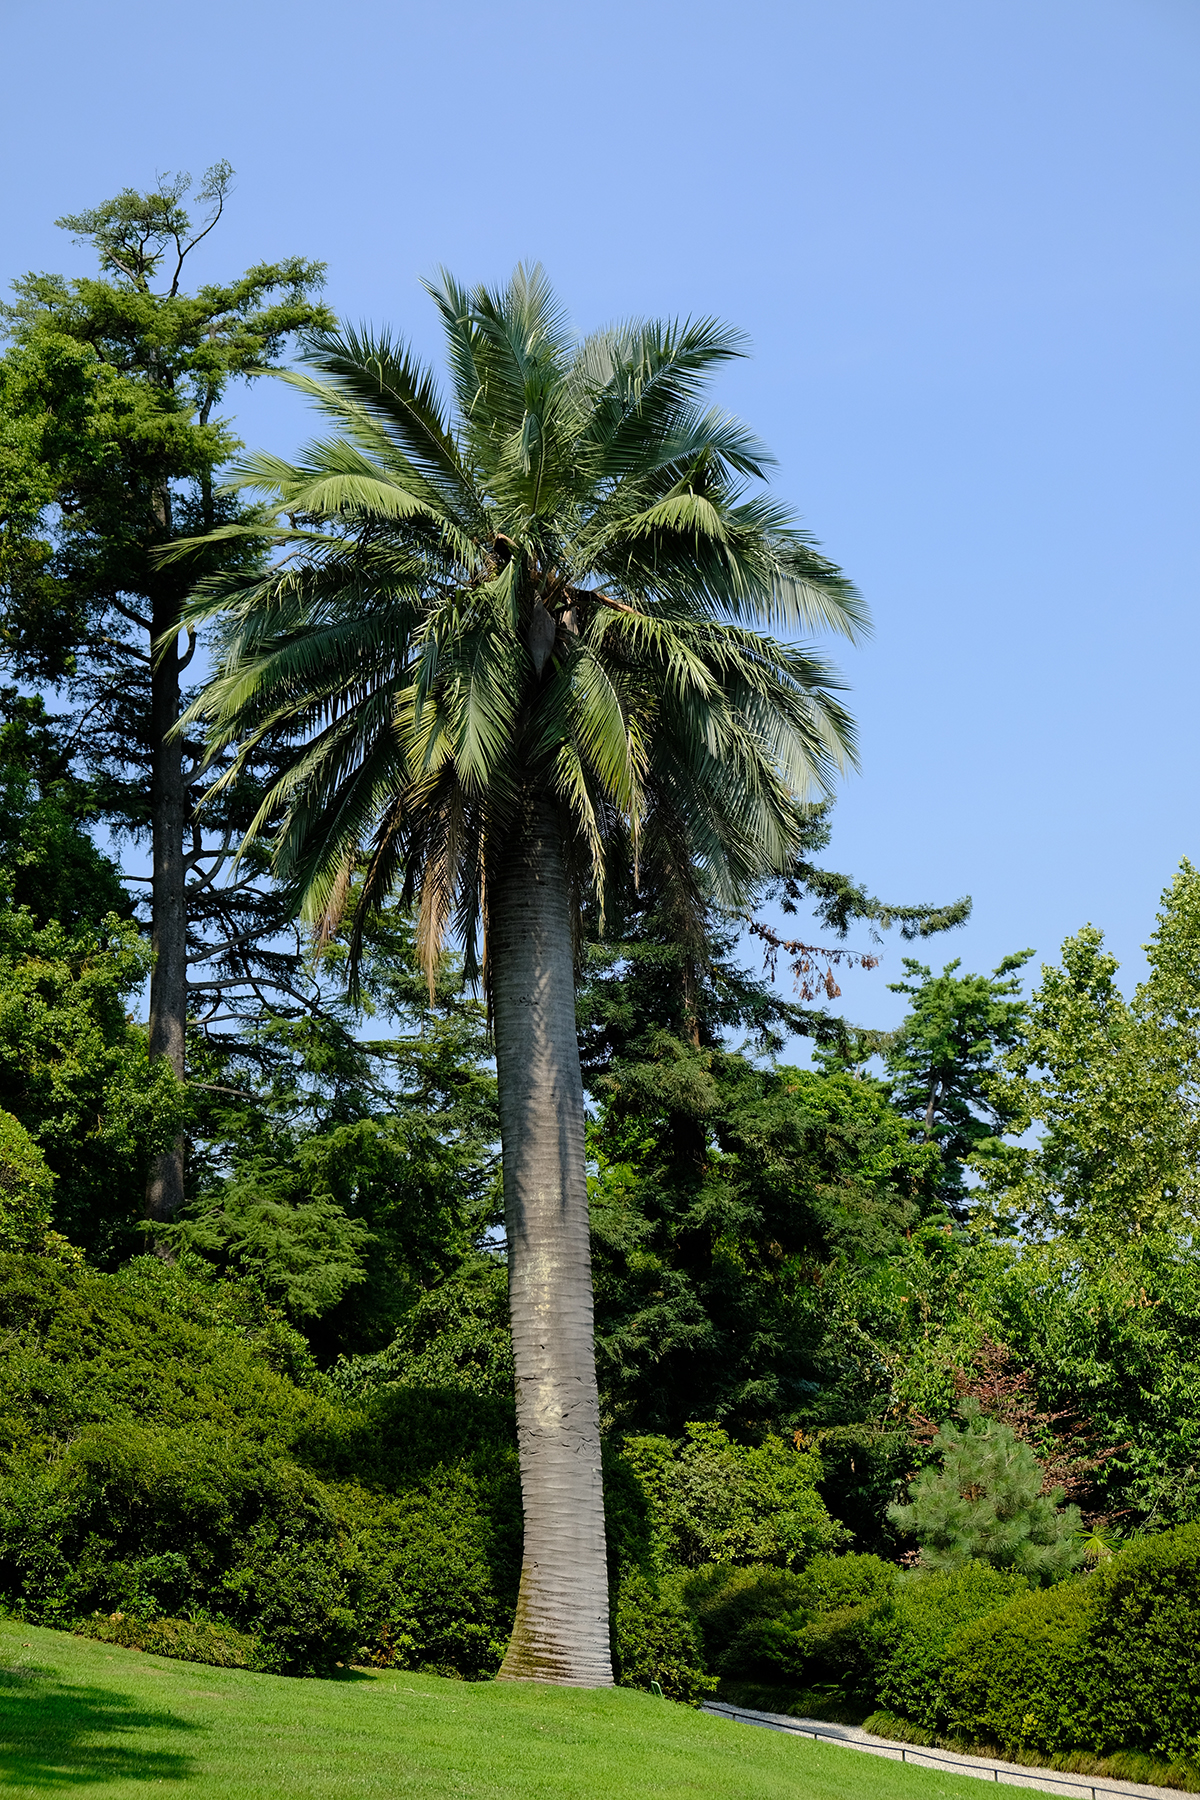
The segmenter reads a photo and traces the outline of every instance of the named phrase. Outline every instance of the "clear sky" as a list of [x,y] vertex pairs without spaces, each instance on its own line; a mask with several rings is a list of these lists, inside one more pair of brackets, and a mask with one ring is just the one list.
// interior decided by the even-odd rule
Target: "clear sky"
[[[924,952],[982,968],[1026,944],[1051,957],[1065,934],[1091,919],[1134,975],[1160,890],[1183,854],[1200,860],[1197,772],[1200,535],[1197,348],[1200,0],[612,0],[607,4],[289,0],[211,0],[202,8],[108,0],[4,0],[0,273],[89,267],[52,220],[168,171],[230,159],[238,173],[233,205],[196,268],[201,280],[291,252],[327,261],[329,302],[349,318],[392,323],[430,354],[438,347],[420,277],[444,262],[463,280],[501,281],[520,257],[543,260],[582,329],[633,313],[718,313],[748,331],[755,355],[724,377],[720,397],[769,441],[779,460],[773,483],[869,597],[877,629],[867,648],[838,650],[860,722],[864,767],[839,798],[831,857],[893,900],[975,898],[972,925]],[[293,398],[262,383],[234,409],[245,438],[286,451],[305,431]],[[866,1023],[894,1022],[898,943],[880,971],[846,982],[848,1008]]]

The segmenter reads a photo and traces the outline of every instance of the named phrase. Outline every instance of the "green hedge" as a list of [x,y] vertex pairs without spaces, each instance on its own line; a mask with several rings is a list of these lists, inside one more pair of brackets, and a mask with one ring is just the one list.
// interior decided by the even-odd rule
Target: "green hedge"
[[876,1705],[934,1732],[946,1728],[946,1704],[942,1674],[949,1642],[966,1624],[992,1613],[1028,1589],[1025,1576],[997,1570],[979,1561],[951,1574],[919,1574],[904,1581],[896,1603],[895,1632],[887,1657],[879,1668],[873,1697]]
[[954,1735],[992,1742],[1011,1750],[1055,1752],[1078,1749],[1104,1754],[1123,1748],[1162,1757],[1200,1759],[1200,1526],[1194,1525],[1135,1542],[1090,1577],[1022,1597],[952,1637],[941,1676],[946,1698],[945,1726]]
[[1104,1678],[1087,1655],[1087,1629],[1093,1598],[1087,1582],[1059,1584],[1050,1590],[1024,1594],[1005,1607],[957,1633],[948,1642],[938,1688],[940,1722],[951,1735],[1000,1746],[1004,1751],[1058,1750],[1090,1744],[1082,1720],[1088,1685]]
[[900,1572],[874,1555],[816,1556],[801,1574],[770,1568],[744,1569],[720,1567],[695,1572],[685,1583],[684,1594],[700,1626],[710,1664],[718,1670],[730,1693],[749,1698],[749,1688],[776,1693],[786,1689],[795,1708],[835,1717],[860,1712],[873,1701],[875,1672],[886,1655],[895,1627],[894,1596]]
[[1137,1541],[1095,1573],[1030,1592],[1023,1576],[976,1563],[954,1573],[900,1573],[872,1556],[817,1557],[801,1575],[775,1570],[705,1570],[690,1578],[686,1590],[712,1663],[732,1689],[756,1683],[795,1708],[835,1716],[888,1715],[920,1739],[993,1746],[1012,1756],[1051,1758],[1137,1753],[1178,1764],[1200,1761],[1200,1524]]
[[[0,1604],[35,1622],[105,1633],[158,1652],[222,1661],[233,1644],[257,1667],[304,1675],[350,1660],[480,1678],[497,1670],[510,1632],[521,1565],[521,1510],[512,1403],[460,1384],[414,1386],[376,1381],[349,1395],[317,1373],[301,1339],[249,1290],[144,1256],[114,1277],[50,1256],[0,1256]],[[609,1451],[606,1486],[618,1679],[692,1702],[709,1690],[696,1626],[657,1556],[669,1530],[652,1487],[617,1451]],[[707,1492],[712,1470],[747,1458],[714,1429],[703,1456],[664,1443],[661,1456],[678,1465],[670,1493],[702,1524],[723,1501]],[[801,1501],[810,1493],[810,1459],[796,1457]],[[774,1457],[770,1466],[772,1498],[781,1480]]]
[[1103,1651],[1104,1693],[1097,1693],[1088,1715],[1089,1730],[1101,1746],[1119,1745],[1171,1756],[1200,1757],[1200,1525],[1192,1525],[1132,1544],[1093,1577],[1095,1601],[1089,1637],[1093,1654]]
[[701,1629],[710,1663],[720,1672],[728,1692],[748,1699],[751,1687],[797,1710],[825,1716],[861,1718],[878,1706],[934,1730],[944,1727],[946,1708],[942,1682],[947,1646],[964,1623],[994,1612],[1027,1586],[1024,1578],[977,1563],[953,1574],[914,1572],[907,1575],[875,1556],[850,1554],[838,1557],[817,1557],[801,1575],[766,1569],[708,1569],[688,1578],[684,1593]]

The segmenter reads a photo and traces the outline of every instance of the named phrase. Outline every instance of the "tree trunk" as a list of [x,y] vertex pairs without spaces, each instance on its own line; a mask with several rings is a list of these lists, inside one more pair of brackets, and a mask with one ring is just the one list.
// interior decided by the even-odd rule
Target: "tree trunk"
[[[181,739],[170,736],[179,714],[180,683],[178,650],[174,644],[151,668],[151,701],[152,967],[150,989],[149,1055],[153,1059],[166,1057],[179,1080],[184,1079],[187,1002],[187,957],[184,855],[183,848],[186,802]],[[153,1220],[170,1220],[176,1216],[184,1200],[185,1138],[181,1132],[172,1146],[156,1158],[147,1184],[146,1213]],[[154,609],[154,642],[179,619],[174,596]]]
[[533,802],[526,828],[509,850],[490,895],[489,926],[524,1533],[523,1564],[515,1625],[499,1677],[590,1687],[612,1685],[607,1573],[585,1164],[583,1097],[576,1026],[572,932],[560,830],[550,801]]

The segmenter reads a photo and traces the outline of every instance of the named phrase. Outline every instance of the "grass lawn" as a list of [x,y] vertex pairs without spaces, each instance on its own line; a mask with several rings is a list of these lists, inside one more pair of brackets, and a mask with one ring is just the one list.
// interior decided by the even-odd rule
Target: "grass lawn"
[[297,1800],[358,1795],[524,1797],[552,1800],[631,1800],[635,1796],[698,1796],[721,1800],[772,1800],[802,1795],[827,1800],[981,1800],[977,1780],[921,1770],[712,1718],[629,1690],[591,1692],[491,1683],[467,1684],[408,1673],[358,1674],[335,1680],[289,1680],[152,1657],[0,1619],[0,1792],[6,1797],[85,1789],[99,1800],[167,1793],[195,1794],[198,1800]]

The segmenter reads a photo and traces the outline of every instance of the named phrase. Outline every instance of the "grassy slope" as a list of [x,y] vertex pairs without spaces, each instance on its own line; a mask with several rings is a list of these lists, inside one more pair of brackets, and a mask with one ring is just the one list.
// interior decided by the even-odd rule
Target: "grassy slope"
[[411,1673],[349,1674],[342,1680],[290,1680],[158,1659],[2,1619],[0,1626],[0,1792],[14,1797],[83,1789],[98,1800],[177,1792],[215,1800],[304,1800],[340,1796],[537,1796],[539,1800],[633,1800],[634,1796],[677,1796],[705,1800],[979,1800],[978,1783],[721,1721],[627,1690],[596,1692],[453,1682]]

